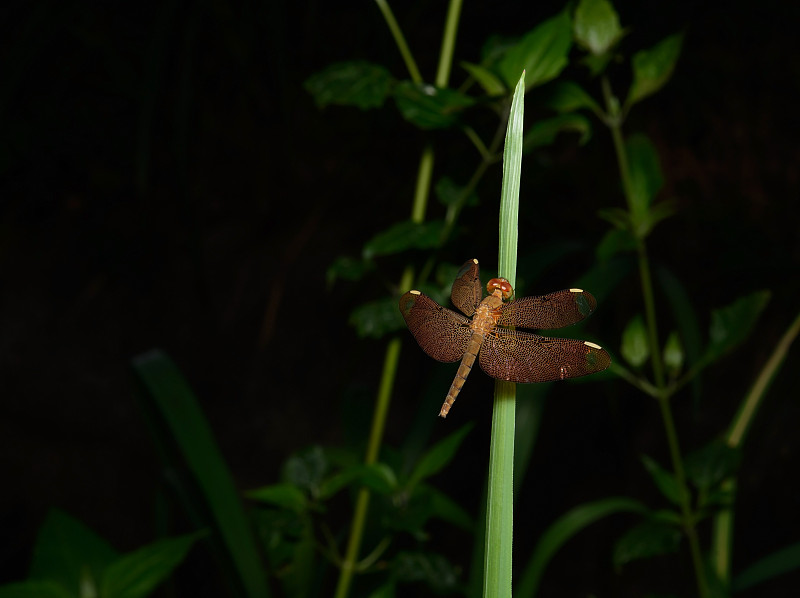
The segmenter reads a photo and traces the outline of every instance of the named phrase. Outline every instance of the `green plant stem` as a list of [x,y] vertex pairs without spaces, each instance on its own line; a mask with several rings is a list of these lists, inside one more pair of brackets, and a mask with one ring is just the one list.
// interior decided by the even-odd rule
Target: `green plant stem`
[[[401,346],[400,338],[393,338],[387,346],[384,363],[365,459],[367,465],[377,462],[384,432]],[[347,598],[357,562],[370,501],[370,494],[367,488],[361,488],[358,493],[348,542],[335,593],[335,598]],[[424,221],[431,185],[434,162],[434,150],[429,142],[423,149],[420,159],[410,219],[417,224]],[[442,81],[442,86],[446,86],[449,75],[460,9],[461,0],[453,0],[448,16],[442,47],[443,56],[440,60],[437,82]],[[401,54],[412,79],[416,83],[423,83],[422,78],[400,28],[386,0],[376,0]],[[411,288],[413,280],[413,269],[406,266],[400,281],[399,289]]]
[[680,490],[680,503],[683,528],[689,544],[692,561],[694,567],[698,593],[701,598],[708,596],[708,589],[704,564],[690,501],[690,495],[683,466],[678,437],[671,411],[669,399],[664,396],[657,397],[663,420],[672,462],[676,482]]
[[[800,315],[799,313],[781,338],[742,402],[733,420],[726,436],[726,443],[733,448],[739,448],[744,441],[750,426],[761,404],[766,396],[767,390],[783,364],[792,344],[800,333]],[[728,507],[714,514],[711,553],[712,565],[719,579],[726,585],[730,578],[734,514],[732,508]],[[728,478],[722,482],[722,489],[729,497],[729,504],[733,504],[737,486],[736,478]]]
[[435,85],[442,88],[447,87],[452,66],[455,45],[462,4],[462,0],[451,0],[449,6],[445,24],[439,61],[435,81]]
[[[396,337],[389,342],[385,355],[383,369],[365,459],[367,465],[377,462],[390,403],[392,389],[395,379],[401,346],[400,338]],[[370,500],[370,494],[367,488],[361,488],[358,493],[349,539],[344,558],[341,564],[340,574],[335,594],[336,598],[345,598],[348,594],[356,566]],[[404,278],[411,278],[410,268],[404,272]]]
[[399,26],[386,0],[375,0],[375,1],[385,20],[405,63],[410,76],[414,83],[423,83],[423,79]]
[[514,383],[497,380],[495,384],[495,394],[492,421],[486,519],[486,536],[484,556],[484,598],[511,598],[512,565],[513,513],[513,477],[516,387]]
[[[513,500],[513,484],[516,387],[514,383],[499,380],[495,382],[487,498],[483,597],[488,598],[511,598],[512,580]],[[503,176],[499,220],[499,255],[498,272],[514,286],[517,257],[518,221],[523,131],[525,76],[523,72],[516,87],[510,110],[503,157]]]
[[[659,342],[653,286],[645,240],[637,231],[631,231],[636,238],[638,263],[645,313],[653,374],[657,392],[656,396],[662,416],[676,482],[680,490],[682,521],[684,532],[688,540],[699,596],[705,598],[709,595],[705,569],[691,505],[691,496],[686,480],[678,436],[675,427],[669,399],[671,394],[665,384],[664,369]],[[632,181],[627,152],[621,130],[623,118],[618,101],[612,92],[608,79],[604,76],[601,81],[607,114],[606,123],[610,129],[618,163],[624,193],[629,213],[634,214],[634,205]]]

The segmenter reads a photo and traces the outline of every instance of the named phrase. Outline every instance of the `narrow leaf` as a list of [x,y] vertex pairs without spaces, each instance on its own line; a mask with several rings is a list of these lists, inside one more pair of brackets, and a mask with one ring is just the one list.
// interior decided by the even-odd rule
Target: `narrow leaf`
[[552,524],[539,539],[533,554],[527,564],[520,582],[514,594],[518,598],[533,598],[536,594],[543,574],[549,562],[557,552],[568,540],[593,523],[603,518],[614,514],[627,512],[646,513],[648,508],[643,504],[635,500],[623,497],[612,497],[581,505],[572,509]]
[[103,576],[102,595],[115,598],[141,598],[148,595],[161,583],[165,580],[176,566],[182,562],[189,550],[198,538],[205,534],[202,532],[178,537],[164,539],[122,556],[107,568]]
[[472,428],[472,424],[468,424],[448,436],[436,444],[422,456],[410,475],[406,486],[408,490],[413,489],[417,484],[438,472],[454,458],[457,451],[466,436]]
[[763,558],[747,568],[734,578],[731,588],[733,592],[739,592],[763,582],[800,568],[800,541]]
[[677,505],[681,505],[681,490],[675,479],[674,475],[665,469],[653,459],[646,455],[641,455],[640,459],[656,485],[663,495],[671,502]]
[[322,108],[330,104],[355,106],[363,110],[379,107],[383,104],[391,89],[392,78],[388,70],[380,65],[362,61],[350,61],[331,65],[322,71],[314,74],[306,80],[304,87],[313,97],[318,107]]
[[673,71],[681,50],[683,38],[682,34],[675,34],[666,38],[648,50],[643,50],[635,54],[632,61],[633,75],[633,81],[625,104],[629,106],[658,91],[669,79]]
[[568,63],[568,55],[572,42],[571,22],[568,11],[566,10],[545,21],[527,34],[512,48],[507,52],[498,65],[499,71],[509,88],[515,87],[522,72],[526,71],[525,82],[526,90],[556,78]]
[[[152,415],[156,439],[165,455],[174,444],[200,492],[204,507],[201,512],[208,511],[210,515],[209,525],[214,527],[218,535],[217,541],[222,554],[228,555],[243,587],[249,596],[267,597],[269,593],[250,522],[245,514],[230,472],[218,449],[210,428],[190,387],[172,360],[161,351],[154,350],[136,357],[132,362],[134,371],[144,391],[140,396],[146,411]],[[193,503],[187,503],[199,493],[196,489],[184,494],[189,512],[197,512],[201,509]]]
[[606,0],[581,0],[575,10],[573,30],[577,43],[595,55],[604,54],[610,50],[620,38],[623,32],[620,25],[618,16],[611,3]]
[[488,96],[500,96],[507,94],[507,88],[501,80],[489,69],[481,65],[462,61],[460,64],[479,84]]
[[731,350],[749,336],[755,324],[770,298],[770,291],[759,291],[738,299],[729,305],[712,311],[709,333],[710,341],[705,353],[705,359],[713,360]]

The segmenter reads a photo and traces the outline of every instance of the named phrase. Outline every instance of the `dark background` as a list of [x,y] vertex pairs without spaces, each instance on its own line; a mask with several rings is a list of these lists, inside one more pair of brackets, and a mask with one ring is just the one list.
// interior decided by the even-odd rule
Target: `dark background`
[[[24,577],[36,530],[51,505],[65,509],[125,551],[154,539],[153,500],[160,468],[130,387],[129,358],[156,346],[170,353],[194,388],[241,489],[276,481],[286,456],[312,444],[343,444],[342,409],[362,409],[368,423],[386,341],[359,340],[346,322],[353,305],[394,292],[405,258],[386,258],[366,284],[326,286],[325,270],[337,254],[358,255],[365,240],[408,216],[420,149],[429,138],[437,145],[436,173],[464,182],[479,158],[463,137],[453,133],[426,135],[399,118],[391,102],[375,111],[331,107],[319,112],[301,85],[310,74],[338,60],[364,59],[385,64],[398,79],[406,76],[402,62],[374,3],[193,2],[19,2],[4,10],[0,86],[0,466],[4,479],[0,510],[0,583]],[[622,48],[627,56],[677,31],[686,31],[685,48],[671,83],[634,109],[625,132],[646,131],[660,152],[666,184],[661,196],[676,198],[681,212],[659,227],[649,242],[653,261],[681,275],[706,328],[709,311],[753,290],[769,288],[775,293],[753,337],[703,378],[703,401],[681,393],[674,403],[683,447],[691,450],[725,429],[744,393],[797,310],[799,190],[797,8],[781,1],[713,3],[651,1],[614,3],[629,31]],[[660,499],[637,460],[641,452],[669,462],[657,406],[621,381],[554,387],[517,511],[516,550],[526,556],[548,522],[580,502],[623,493],[658,505]],[[593,265],[593,249],[607,227],[594,212],[622,202],[610,137],[598,124],[593,139],[581,149],[570,136],[523,164],[520,255],[554,244],[577,243],[582,250],[529,284],[531,293],[563,288]],[[792,352],[751,432],[740,478],[734,569],[798,540],[798,357]],[[631,522],[613,519],[596,525],[562,551],[546,574],[542,595],[640,595],[646,588],[667,591],[681,570],[692,588],[687,555],[630,567],[618,578],[609,565],[612,537]],[[471,420],[477,424],[459,461],[433,481],[475,512],[484,480],[490,412],[490,380],[481,374],[472,378],[449,419],[435,422],[433,441]],[[490,34],[519,35],[560,9],[560,3],[474,2],[464,5],[455,58],[478,62],[481,45]],[[457,264],[476,256],[490,269],[496,258],[496,216],[500,167],[493,168],[480,186],[481,206],[463,213],[461,235],[441,253],[442,260]],[[405,343],[385,442],[399,446],[420,410],[435,418],[441,396],[420,402],[418,384],[436,368],[412,342]],[[425,77],[434,77],[446,4],[414,1],[393,7]],[[631,276],[601,306],[586,329],[615,352],[627,318],[641,309],[638,281]],[[437,549],[468,568],[468,539],[453,530],[434,528]],[[780,596],[800,581],[796,574],[764,586],[758,595]],[[658,299],[663,339],[671,325],[663,299]],[[437,218],[443,209],[433,201],[428,214]],[[454,66],[453,85],[464,77]]]

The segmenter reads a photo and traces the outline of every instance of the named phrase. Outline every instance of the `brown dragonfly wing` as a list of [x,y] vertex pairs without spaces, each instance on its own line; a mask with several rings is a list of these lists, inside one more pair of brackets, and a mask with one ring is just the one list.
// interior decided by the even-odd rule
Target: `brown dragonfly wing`
[[438,305],[435,301],[418,291],[412,290],[402,296],[399,304],[400,310],[410,331],[420,346],[430,357],[443,362],[452,362],[461,360],[466,350],[472,333],[469,327],[470,323],[469,319],[451,310]]
[[451,298],[452,303],[461,311],[468,316],[472,316],[482,299],[483,288],[480,281],[478,260],[473,259],[466,262],[459,270],[452,287]]
[[498,324],[502,326],[511,326],[536,329],[552,329],[559,328],[579,322],[591,314],[596,308],[597,303],[594,297],[589,293],[580,289],[566,289],[559,291],[539,296],[532,296],[520,298],[509,302],[501,307],[501,313]]
[[516,330],[495,329],[491,334],[487,335],[480,350],[479,361],[482,368],[486,373],[495,378],[520,383],[544,382],[579,377],[604,370],[612,363],[609,354],[598,345],[585,341],[572,339],[550,338]]

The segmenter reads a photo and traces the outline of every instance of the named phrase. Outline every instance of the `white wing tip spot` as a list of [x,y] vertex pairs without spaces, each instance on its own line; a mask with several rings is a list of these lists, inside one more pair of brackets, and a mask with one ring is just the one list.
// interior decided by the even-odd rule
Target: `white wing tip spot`
[[583,289],[577,288],[569,288],[570,292],[576,293],[580,293],[584,292]]
[[477,265],[479,263],[477,259],[473,258],[473,263]]
[[598,349],[598,350],[603,348],[601,346],[594,343],[588,341],[584,341],[584,344],[592,348]]
[[421,292],[417,290],[411,290],[410,293],[416,295],[421,295]]

